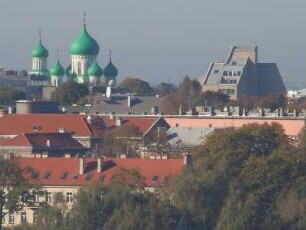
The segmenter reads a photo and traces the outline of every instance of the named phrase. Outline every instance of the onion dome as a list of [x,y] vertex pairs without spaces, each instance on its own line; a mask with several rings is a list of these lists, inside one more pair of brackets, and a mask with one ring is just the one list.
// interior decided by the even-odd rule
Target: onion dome
[[100,67],[96,61],[94,61],[94,63],[88,68],[87,73],[90,76],[100,76],[98,77],[102,76],[103,72],[102,68]]
[[54,66],[50,69],[50,75],[53,76],[63,76],[65,75],[65,71],[62,65],[60,64],[58,58],[57,61]]
[[113,64],[111,60],[111,50],[110,53],[110,57],[108,65],[104,68],[103,75],[106,77],[116,77],[118,75],[118,71],[116,67]]
[[41,38],[41,31],[39,31],[39,43],[32,51],[32,57],[35,58],[47,58],[49,56],[49,52],[48,51],[42,43]]
[[70,45],[69,47],[69,51],[71,55],[79,55],[83,56],[88,55],[97,55],[99,52],[99,46],[97,42],[88,34],[85,24],[79,35]]
[[112,63],[111,59],[110,58],[109,64],[105,67],[103,72],[104,76],[115,77],[118,75],[118,71],[117,69]]

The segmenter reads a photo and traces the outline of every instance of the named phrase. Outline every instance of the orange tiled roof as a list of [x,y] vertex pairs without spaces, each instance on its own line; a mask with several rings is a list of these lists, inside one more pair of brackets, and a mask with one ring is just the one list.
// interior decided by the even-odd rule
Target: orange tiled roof
[[[104,159],[103,168],[101,173],[97,173],[97,160],[91,158],[86,160],[85,174],[79,175],[80,159],[70,158],[19,158],[18,161],[23,168],[29,167],[38,172],[39,172],[37,179],[32,179],[30,174],[27,177],[31,183],[35,183],[44,186],[83,186],[91,184],[101,180],[103,177],[102,184],[108,184],[114,173],[120,168],[133,169],[138,169],[141,175],[145,177],[145,182],[147,187],[157,187],[162,185],[165,181],[165,180],[176,176],[180,174],[184,168],[183,159],[152,160],[135,158],[121,159],[112,158]],[[48,179],[42,179],[46,172],[50,172]],[[65,171],[67,175],[65,179],[60,178]],[[157,176],[157,181],[152,181],[153,176]]]
[[[62,114],[9,114],[11,115],[6,115],[0,118],[0,135],[17,134],[37,132],[43,133],[58,132],[60,128],[64,128],[66,132],[70,132],[77,136],[91,136],[92,134],[90,129],[86,121],[86,117],[82,115]],[[38,130],[35,131],[33,130],[34,126],[38,126]]]
[[[152,125],[156,122],[158,118],[154,117],[122,117],[122,126],[135,126],[139,128],[139,131],[143,134],[149,130]],[[116,118],[112,119],[108,117],[95,117],[93,120],[93,125],[90,126],[95,134],[103,136],[105,130],[109,129],[108,130],[116,128]]]
[[24,146],[29,147],[33,146],[31,144],[24,134],[19,134],[17,135],[0,135],[0,146],[12,146],[21,147],[19,146],[26,147]]

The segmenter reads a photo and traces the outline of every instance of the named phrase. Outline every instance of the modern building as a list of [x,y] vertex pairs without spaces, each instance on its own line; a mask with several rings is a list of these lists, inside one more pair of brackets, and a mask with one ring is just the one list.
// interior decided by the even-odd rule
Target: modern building
[[20,71],[8,70],[1,68],[0,69],[0,88],[11,88],[25,92],[28,84],[28,77],[27,79],[28,73],[24,70]]
[[241,96],[264,96],[273,93],[277,93],[286,94],[286,89],[276,63],[258,63],[258,49],[256,45],[252,45],[250,46],[234,46],[232,47],[226,60],[219,62],[212,62],[205,76],[199,78],[199,82],[201,83],[203,92],[208,91],[222,92],[228,95],[233,99],[237,99]]

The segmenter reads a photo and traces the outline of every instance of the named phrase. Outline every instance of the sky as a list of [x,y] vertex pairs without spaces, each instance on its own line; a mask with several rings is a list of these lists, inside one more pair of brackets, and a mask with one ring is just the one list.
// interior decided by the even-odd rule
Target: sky
[[276,62],[285,82],[306,82],[306,0],[300,0],[156,0],[152,1],[140,0],[51,0],[47,1],[37,0],[0,0],[1,11],[0,18],[0,67],[18,70],[22,69],[31,70],[31,51],[38,42],[38,32],[41,28],[43,43],[49,51],[48,67],[52,66],[56,59],[56,50],[59,49],[60,62],[65,66],[69,66],[69,44],[80,32],[83,22],[83,12],[86,11],[86,21],[88,32],[100,44],[100,52],[97,59],[102,68],[108,63],[109,52],[111,48],[113,62],[119,70],[118,82],[127,77],[136,77],[154,84],[164,82],[177,84],[187,75],[192,78],[196,78],[206,73],[212,61],[221,61],[223,56],[227,56],[231,46],[248,45],[255,43],[258,47],[258,62]]

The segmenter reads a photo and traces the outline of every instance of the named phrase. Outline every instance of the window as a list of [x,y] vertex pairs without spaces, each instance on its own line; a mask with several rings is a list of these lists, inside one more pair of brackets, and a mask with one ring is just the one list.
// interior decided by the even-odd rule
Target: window
[[238,71],[237,74],[239,77],[241,75],[241,71]]
[[77,174],[73,174],[72,176],[72,180],[75,181],[77,180],[78,176]]
[[73,201],[73,196],[72,192],[67,192],[66,194],[66,198],[68,203],[72,203]]
[[37,217],[38,219],[37,214],[36,212],[33,212],[33,223],[37,223]]
[[237,63],[238,62],[234,61],[233,60],[232,65],[237,65]]
[[47,203],[51,203],[52,201],[52,196],[51,192],[47,192],[45,198]]
[[15,217],[14,213],[10,213],[9,216],[9,224],[14,224],[15,222]]
[[39,195],[35,194],[34,197],[34,203],[39,203]]
[[153,175],[152,178],[152,182],[157,182],[158,178],[158,176],[157,175]]
[[223,76],[228,76],[228,71],[224,71],[223,74]]
[[37,180],[39,176],[39,171],[33,171],[32,174],[32,178],[33,180]]
[[232,76],[232,71],[229,71],[229,76]]
[[93,172],[90,172],[86,174],[86,180],[90,180],[92,178]]
[[78,62],[78,75],[81,75],[81,62]]
[[219,73],[219,71],[220,70],[216,69],[214,71],[215,74]]
[[233,76],[237,76],[237,72],[235,71],[233,71]]
[[63,172],[60,177],[61,180],[65,180],[67,178],[68,172]]
[[51,174],[51,172],[50,171],[46,171],[43,177],[42,178],[43,180],[47,180]]
[[27,221],[27,214],[24,210],[22,213],[21,211],[21,222],[24,223]]

